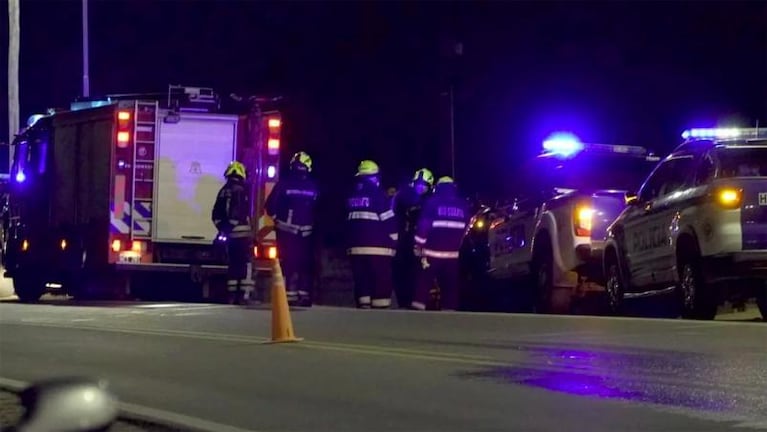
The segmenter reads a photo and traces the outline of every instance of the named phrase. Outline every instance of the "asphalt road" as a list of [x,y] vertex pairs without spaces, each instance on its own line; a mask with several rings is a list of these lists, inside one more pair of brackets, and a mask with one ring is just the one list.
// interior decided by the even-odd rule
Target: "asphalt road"
[[28,382],[56,375],[88,375],[108,378],[123,401],[217,423],[257,431],[560,431],[565,430],[612,431],[713,431],[767,429],[767,322],[720,322],[522,315],[389,311],[363,311],[317,307],[292,312],[296,333],[306,340],[296,344],[264,345],[270,333],[270,311],[217,305],[183,304],[96,304],[75,307],[65,301],[42,305],[0,304],[0,377]]

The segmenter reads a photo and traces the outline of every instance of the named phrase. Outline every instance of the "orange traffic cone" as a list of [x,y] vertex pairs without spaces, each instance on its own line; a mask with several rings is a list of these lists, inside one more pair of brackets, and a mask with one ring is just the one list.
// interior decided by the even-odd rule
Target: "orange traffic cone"
[[275,259],[273,263],[271,296],[272,310],[272,337],[270,343],[296,342],[304,339],[295,337],[286,292],[285,282],[279,261]]

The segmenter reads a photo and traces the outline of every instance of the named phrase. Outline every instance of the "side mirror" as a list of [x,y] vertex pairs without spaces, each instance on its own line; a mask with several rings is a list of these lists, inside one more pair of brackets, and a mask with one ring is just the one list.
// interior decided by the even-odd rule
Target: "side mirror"
[[25,412],[16,430],[29,432],[46,430],[89,431],[105,430],[114,423],[118,415],[118,401],[107,389],[106,382],[84,378],[63,378],[50,380],[38,383],[24,390],[20,396]]
[[631,206],[637,204],[638,202],[638,195],[635,193],[631,192],[627,192],[625,195],[625,203],[627,206]]

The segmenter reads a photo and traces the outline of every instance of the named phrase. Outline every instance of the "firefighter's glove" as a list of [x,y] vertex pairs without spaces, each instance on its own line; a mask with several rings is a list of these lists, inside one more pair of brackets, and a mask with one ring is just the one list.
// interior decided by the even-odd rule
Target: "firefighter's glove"
[[426,257],[422,257],[420,261],[421,263],[422,269],[425,270],[429,268],[430,266],[430,265]]

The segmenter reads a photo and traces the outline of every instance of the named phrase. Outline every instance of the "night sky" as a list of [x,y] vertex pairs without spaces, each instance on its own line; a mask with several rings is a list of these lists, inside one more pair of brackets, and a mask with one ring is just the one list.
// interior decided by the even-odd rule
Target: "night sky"
[[[767,124],[767,4],[763,2],[495,2],[491,3],[427,2],[303,2],[91,0],[91,94],[166,91],[168,83],[212,87],[225,96],[232,92],[283,96],[288,151],[307,150],[314,156],[317,175],[326,191],[346,188],[359,158],[373,158],[381,164],[387,185],[398,182],[423,164],[433,168],[437,175],[449,174],[448,99],[443,95],[451,81],[456,89],[455,107],[458,179],[466,193],[496,191],[520,161],[538,152],[540,141],[550,132],[563,129],[573,131],[585,141],[643,145],[662,153],[677,143],[683,128],[737,122]],[[24,0],[21,6],[21,119],[51,106],[64,106],[81,92],[81,2]],[[6,104],[2,103],[0,132],[7,137]],[[463,56],[451,56],[456,40],[463,44]],[[7,19],[1,19],[0,33],[7,34]],[[0,68],[6,69],[6,56],[2,56]]]

